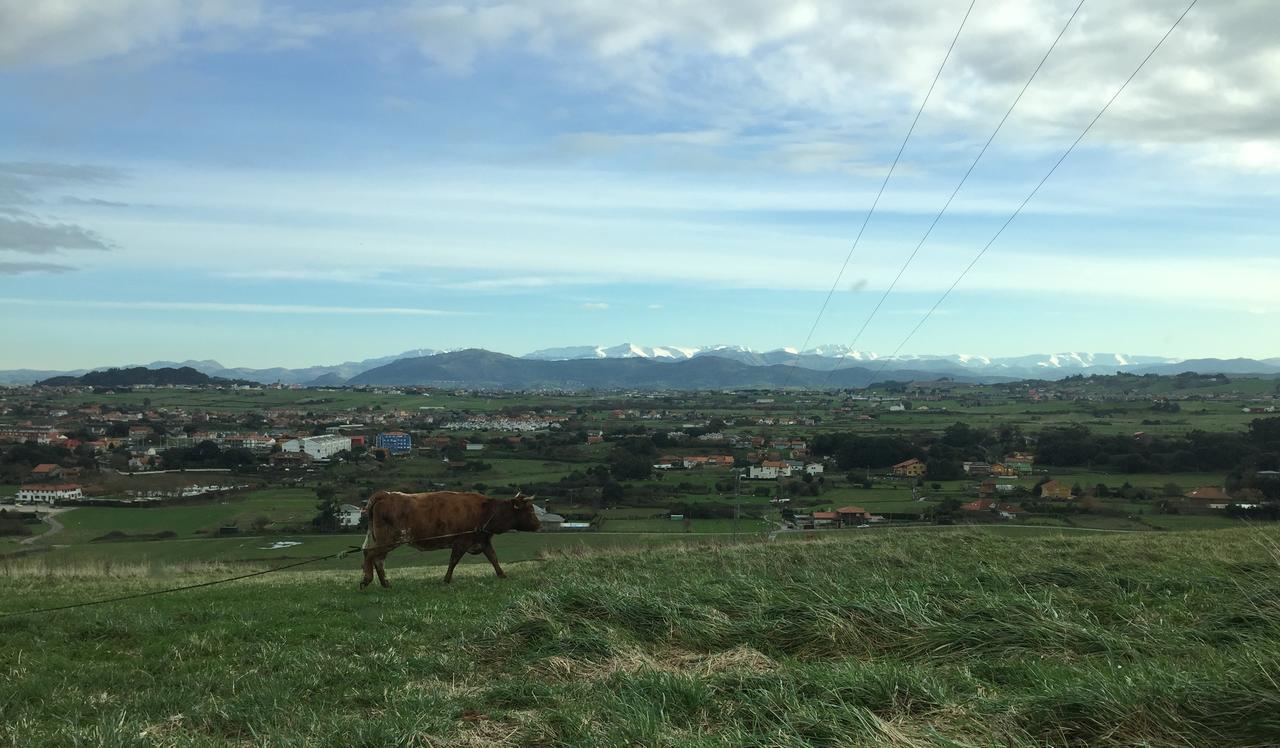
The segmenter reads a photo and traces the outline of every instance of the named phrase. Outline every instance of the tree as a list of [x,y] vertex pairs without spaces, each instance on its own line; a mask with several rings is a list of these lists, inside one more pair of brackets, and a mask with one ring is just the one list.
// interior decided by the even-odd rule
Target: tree
[[652,461],[644,456],[635,454],[623,449],[615,449],[610,455],[608,460],[610,471],[615,478],[622,480],[645,480],[650,476],[652,469]]
[[601,487],[601,497],[606,503],[615,504],[623,499],[625,495],[625,491],[622,485],[615,481],[610,480]]
[[311,523],[322,532],[331,532],[338,530],[338,514],[341,507],[334,488],[328,485],[320,485],[315,490],[317,501],[317,514]]

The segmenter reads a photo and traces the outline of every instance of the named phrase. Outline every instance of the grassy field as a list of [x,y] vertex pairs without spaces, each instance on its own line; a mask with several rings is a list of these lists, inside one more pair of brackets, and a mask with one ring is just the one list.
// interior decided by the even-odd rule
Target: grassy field
[[[0,741],[12,745],[109,745],[732,746],[1273,746],[1280,725],[1280,533],[1272,529],[1193,533],[1043,535],[924,529],[840,535],[838,540],[671,547],[647,551],[556,555],[540,563],[511,564],[507,581],[471,566],[449,588],[438,582],[439,569],[392,571],[393,589],[356,592],[350,573],[285,573],[234,584],[42,616],[0,618]],[[35,576],[12,564],[0,573],[0,612],[142,591],[226,572],[83,566]]]
[[289,526],[308,525],[316,513],[316,495],[311,489],[264,489],[219,501],[186,505],[155,507],[80,507],[61,515],[60,520],[66,529],[51,540],[58,543],[83,543],[114,530],[137,534],[148,534],[171,531],[182,537],[215,532],[220,526],[237,523],[246,530],[255,519],[266,518],[268,527],[282,524]]
[[[156,569],[177,565],[225,564],[246,567],[283,565],[296,560],[338,553],[361,544],[365,536],[358,534],[327,534],[323,535],[282,535],[184,540],[132,541],[70,545],[7,560],[8,565],[36,564],[42,573],[54,573],[87,565],[108,567],[135,566]],[[507,534],[498,537],[493,541],[501,562],[535,560],[548,553],[582,550],[639,548],[706,536],[697,534],[637,532],[621,533],[563,533]],[[419,552],[407,547],[394,551],[387,562],[393,576],[397,568],[437,565],[447,563],[448,551]],[[312,570],[348,570],[355,580],[360,564],[359,553],[346,558],[321,562],[306,567]],[[483,556],[467,555],[463,563],[488,563]],[[17,550],[18,546],[11,541],[0,550]],[[282,542],[298,543],[287,547],[271,547]],[[6,566],[6,560],[0,558],[0,570]]]

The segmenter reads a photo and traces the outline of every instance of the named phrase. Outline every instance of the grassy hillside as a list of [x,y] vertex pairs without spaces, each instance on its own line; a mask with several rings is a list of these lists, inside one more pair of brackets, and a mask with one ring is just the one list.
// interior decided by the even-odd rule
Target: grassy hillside
[[[229,585],[36,617],[0,618],[0,741],[15,745],[116,744],[209,745],[638,745],[653,746],[1178,745],[1253,746],[1275,744],[1280,724],[1280,531],[1241,529],[1219,532],[1019,536],[973,531],[887,533],[731,546],[668,546],[647,551],[566,555],[511,566],[506,581],[473,564],[448,588],[432,569],[391,566],[392,590],[355,591],[356,570],[285,573]],[[66,567],[37,574],[25,560],[0,568],[0,612],[142,590],[217,576],[226,570]]]

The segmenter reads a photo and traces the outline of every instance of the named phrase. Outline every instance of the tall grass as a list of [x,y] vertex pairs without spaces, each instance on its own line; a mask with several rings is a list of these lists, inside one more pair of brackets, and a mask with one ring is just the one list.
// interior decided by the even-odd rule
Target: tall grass
[[[676,545],[639,552],[577,550],[510,567],[510,580],[497,580],[480,568],[444,588],[432,570],[397,575],[393,590],[356,593],[349,573],[274,574],[255,583],[150,599],[148,604],[88,609],[50,619],[0,619],[0,741],[19,744],[669,746],[1264,746],[1280,741],[1280,533],[1243,530],[1198,534],[1008,537],[974,533],[876,535],[806,542]],[[58,600],[159,581],[143,568],[38,579],[0,572],[1,609],[14,609],[42,588]]]

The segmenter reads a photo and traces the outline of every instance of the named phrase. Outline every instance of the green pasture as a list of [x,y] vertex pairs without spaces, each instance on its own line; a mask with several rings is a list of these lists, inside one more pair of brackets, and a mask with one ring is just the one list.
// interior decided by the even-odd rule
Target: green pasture
[[55,544],[82,543],[111,531],[120,531],[132,534],[151,534],[172,530],[181,537],[192,536],[199,532],[212,533],[224,525],[237,524],[246,530],[255,519],[262,517],[268,520],[268,526],[307,526],[315,516],[317,500],[314,491],[309,489],[264,489],[242,495],[190,504],[158,506],[99,507],[93,506],[77,507],[59,515],[58,519],[67,529],[49,540]]
[[[961,529],[927,527],[731,545],[681,543],[603,553],[571,549],[535,563],[510,563],[506,581],[479,565],[465,567],[450,587],[441,584],[439,567],[412,569],[389,563],[393,588],[356,591],[354,568],[272,575],[237,583],[41,615],[0,618],[2,745],[279,745],[831,747],[1038,746],[1208,746],[1238,748],[1272,745],[1280,731],[1279,535],[1275,528],[1198,533],[1089,533],[1051,528]],[[120,565],[52,573],[0,565],[0,614],[211,580],[229,572]]]

